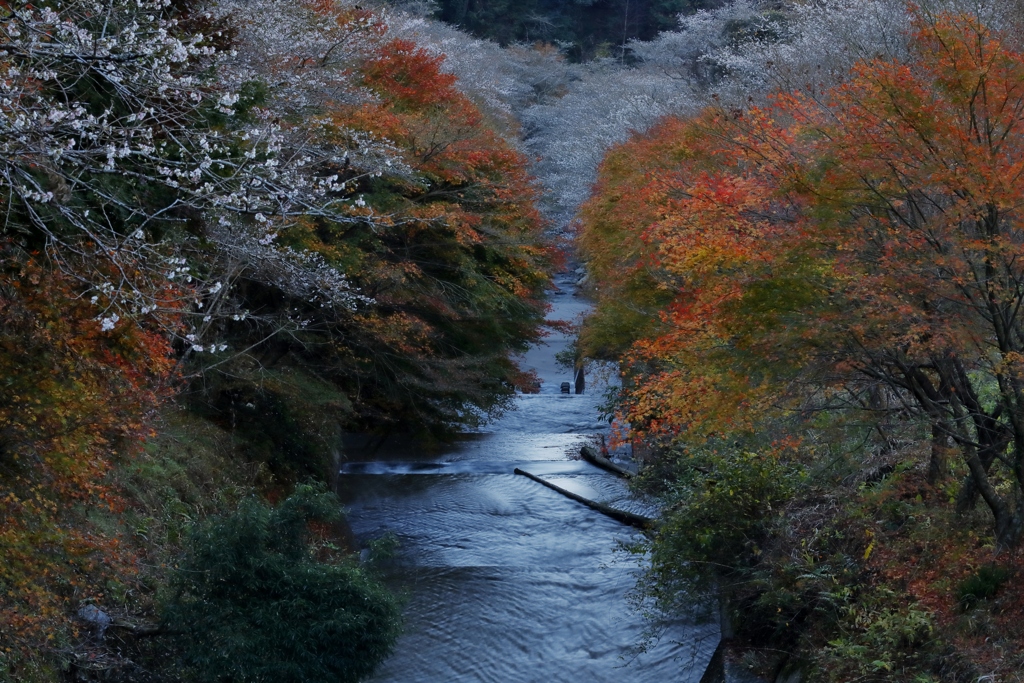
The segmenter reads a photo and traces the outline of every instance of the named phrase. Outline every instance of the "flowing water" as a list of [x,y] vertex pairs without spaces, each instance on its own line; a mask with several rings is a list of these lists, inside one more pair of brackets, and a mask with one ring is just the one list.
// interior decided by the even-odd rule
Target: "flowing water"
[[[598,409],[605,387],[590,379],[583,395],[562,395],[558,387],[572,375],[556,366],[553,357],[568,341],[555,333],[525,355],[524,366],[535,368],[544,382],[539,394],[517,396],[517,409],[437,456],[399,448],[344,467],[341,490],[353,531],[361,541],[391,532],[401,541],[396,560],[388,570],[388,582],[407,596],[405,633],[373,681],[383,683],[557,683],[573,681],[592,683],[699,682],[718,637],[716,626],[683,620],[670,625],[655,647],[640,655],[635,650],[646,625],[632,610],[626,596],[635,581],[636,560],[615,549],[636,532],[512,471],[516,466],[584,496],[635,512],[646,512],[619,479],[582,461],[569,459],[588,435],[605,431]],[[572,319],[587,307],[572,297],[565,281],[552,298],[552,319]]]

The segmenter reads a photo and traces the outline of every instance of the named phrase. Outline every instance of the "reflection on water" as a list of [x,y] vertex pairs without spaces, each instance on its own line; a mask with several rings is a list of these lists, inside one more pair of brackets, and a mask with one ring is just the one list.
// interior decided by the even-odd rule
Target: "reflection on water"
[[[394,532],[402,544],[387,580],[407,595],[405,635],[373,681],[392,683],[556,683],[581,680],[593,683],[698,682],[717,640],[716,626],[680,621],[651,652],[633,656],[645,624],[632,612],[625,596],[634,583],[635,561],[615,549],[636,532],[511,471],[518,466],[565,488],[624,509],[650,514],[650,508],[632,499],[620,481],[582,461],[568,459],[566,454],[579,448],[584,436],[607,428],[597,418],[603,388],[591,381],[585,395],[560,395],[559,383],[573,379],[554,365],[554,355],[566,345],[565,337],[555,334],[524,356],[524,366],[535,368],[544,382],[541,393],[517,397],[518,409],[440,455],[399,449],[385,458],[345,464],[341,489],[354,533],[363,540]],[[553,297],[553,318],[570,319],[586,307],[565,293]]]

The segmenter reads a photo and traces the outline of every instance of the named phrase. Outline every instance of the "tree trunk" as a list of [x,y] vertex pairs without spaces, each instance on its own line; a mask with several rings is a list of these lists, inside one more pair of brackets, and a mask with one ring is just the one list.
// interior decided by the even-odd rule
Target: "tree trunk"
[[944,480],[949,474],[948,464],[950,449],[950,443],[949,428],[939,422],[933,422],[932,427],[931,454],[928,469],[927,480],[930,485],[936,486]]
[[587,461],[596,466],[613,473],[628,480],[634,476],[633,472],[619,466],[606,457],[602,455],[589,446],[583,446],[580,452],[582,457]]
[[515,468],[514,473],[526,477],[563,495],[624,524],[643,530],[652,529],[655,525],[655,520],[644,516],[610,507],[606,505],[586,498],[562,488],[521,469]]

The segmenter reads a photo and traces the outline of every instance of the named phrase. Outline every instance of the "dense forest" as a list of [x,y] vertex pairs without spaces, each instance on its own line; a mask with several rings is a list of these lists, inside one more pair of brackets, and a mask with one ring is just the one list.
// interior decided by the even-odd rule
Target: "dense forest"
[[585,354],[619,361],[624,380],[614,404],[617,417],[646,464],[640,486],[664,502],[663,522],[650,541],[637,546],[652,562],[640,590],[652,603],[676,612],[713,588],[745,664],[763,672],[831,681],[948,681],[1021,680],[1021,543],[1024,530],[1024,440],[1019,432],[1024,387],[1021,383],[1019,186],[1024,150],[1024,61],[1019,8],[864,4],[857,18],[828,6],[761,18],[764,39],[710,53],[718,72],[693,73],[708,94],[695,108],[668,116],[612,149],[603,162],[593,196],[582,206],[580,240],[599,305],[580,336]]
[[[386,654],[397,632],[396,602],[335,545],[338,505],[321,485],[337,467],[340,432],[392,429],[435,439],[500,412],[524,379],[508,356],[537,337],[552,250],[545,246],[523,155],[502,137],[500,114],[486,113],[457,89],[440,56],[392,32],[381,14],[344,4],[145,2],[110,0],[103,2],[3,3],[3,216],[0,305],[2,309],[0,495],[0,678],[13,681],[54,680],[63,669],[77,676],[139,676],[134,660],[153,676],[183,675],[194,680],[358,680]],[[289,614],[273,632],[261,626],[269,614]]]
[[390,652],[400,629],[400,604],[346,545],[337,498],[330,492],[347,434],[400,432],[431,445],[499,416],[534,379],[517,367],[514,355],[543,336],[544,294],[567,252],[585,265],[580,287],[595,309],[579,330],[575,361],[615,363],[623,380],[606,405],[619,444],[630,446],[640,468],[634,491],[659,503],[660,522],[632,548],[644,560],[635,600],[652,619],[697,611],[722,621],[730,661],[771,680],[964,682],[1024,680],[1024,358],[1021,179],[1024,168],[1024,8],[1011,1],[649,1],[370,3],[345,0],[0,0],[0,204],[0,681],[363,681]]
[[561,45],[568,56],[576,60],[610,57],[625,59],[628,55],[627,44],[631,39],[650,40],[660,32],[675,29],[680,14],[687,14],[721,5],[720,0],[576,0],[569,2],[554,0],[441,0],[436,16],[442,20],[465,29],[469,32],[506,45],[510,43],[551,43]]

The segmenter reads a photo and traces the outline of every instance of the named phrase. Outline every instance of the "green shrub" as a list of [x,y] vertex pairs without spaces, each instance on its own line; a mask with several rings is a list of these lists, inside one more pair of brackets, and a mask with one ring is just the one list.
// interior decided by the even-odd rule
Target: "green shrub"
[[962,608],[968,609],[974,606],[977,602],[994,597],[1003,583],[1008,579],[1010,574],[1007,569],[993,564],[983,566],[974,574],[963,581],[957,588],[957,596]]
[[817,653],[816,660],[822,680],[829,681],[859,680],[864,681],[885,680],[918,681],[931,680],[919,673],[921,663],[929,653],[935,627],[932,613],[917,602],[904,603],[894,591],[884,587],[878,587],[866,592],[844,609],[835,629],[837,636]]
[[399,610],[395,598],[351,561],[324,562],[315,558],[308,531],[308,522],[337,520],[340,506],[336,497],[312,486],[301,486],[275,509],[253,498],[243,502],[235,513],[206,521],[192,530],[189,553],[176,574],[173,594],[163,610],[164,627],[176,636],[187,677],[201,682],[352,683],[366,678],[390,652],[399,631]]
[[767,531],[802,476],[798,469],[773,457],[741,452],[737,453],[697,453],[685,459],[670,492],[665,495],[666,512],[656,537],[643,551],[650,550],[651,568],[644,587],[665,609],[677,599],[704,592],[723,579],[729,581],[739,575],[749,576],[749,569],[758,562]]

